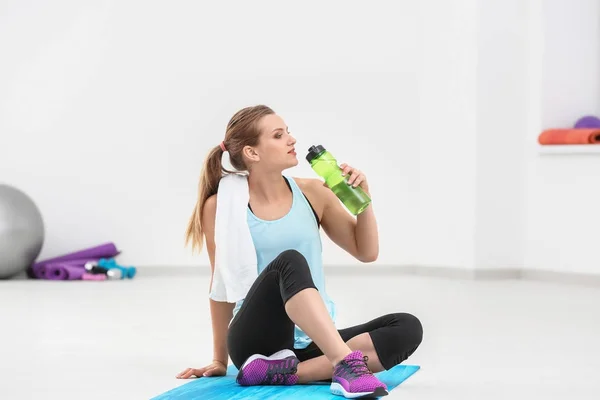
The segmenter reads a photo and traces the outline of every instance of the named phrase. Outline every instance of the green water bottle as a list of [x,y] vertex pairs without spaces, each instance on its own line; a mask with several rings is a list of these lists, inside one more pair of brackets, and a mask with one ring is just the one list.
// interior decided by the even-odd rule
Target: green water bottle
[[364,211],[371,202],[371,198],[363,191],[361,187],[353,187],[347,183],[349,176],[343,176],[342,171],[333,155],[320,145],[314,146],[314,145],[309,148],[306,158],[315,172],[324,179],[326,183],[345,206],[353,215],[357,215]]

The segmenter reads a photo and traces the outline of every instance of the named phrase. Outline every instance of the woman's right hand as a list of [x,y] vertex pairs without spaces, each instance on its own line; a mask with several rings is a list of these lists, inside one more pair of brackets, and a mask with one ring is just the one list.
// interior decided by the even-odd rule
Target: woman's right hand
[[221,362],[217,361],[212,361],[214,362],[202,368],[196,369],[192,368],[188,368],[183,371],[177,375],[177,379],[188,379],[194,377],[198,377],[225,376],[227,371],[227,366]]

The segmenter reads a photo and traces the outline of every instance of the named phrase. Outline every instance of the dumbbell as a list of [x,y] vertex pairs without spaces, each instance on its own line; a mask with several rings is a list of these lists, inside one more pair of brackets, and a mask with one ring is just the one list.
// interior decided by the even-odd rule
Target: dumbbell
[[127,267],[118,265],[114,259],[101,259],[97,261],[91,261],[85,264],[85,269],[92,274],[99,274],[106,275],[107,278],[113,280],[119,280],[127,278],[131,279],[135,276],[136,272],[135,267]]
[[132,266],[122,266],[116,263],[115,259],[101,259],[97,262],[98,267],[104,268],[108,271],[106,273],[109,279],[124,279],[126,278],[131,279],[135,276],[136,272],[136,268]]
[[90,273],[93,274],[102,274],[106,275],[108,271],[108,269],[103,267],[98,266],[97,262],[95,261],[88,261],[84,266],[85,270]]

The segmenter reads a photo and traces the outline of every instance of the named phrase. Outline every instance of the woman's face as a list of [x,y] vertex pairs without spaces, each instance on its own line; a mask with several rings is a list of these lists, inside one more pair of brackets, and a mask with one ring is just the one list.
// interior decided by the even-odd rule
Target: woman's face
[[259,128],[261,132],[258,146],[256,146],[256,151],[258,158],[258,162],[269,169],[278,169],[282,170],[296,166],[298,161],[294,146],[297,140],[290,134],[287,126],[281,117],[275,114],[270,114],[262,118],[259,122]]

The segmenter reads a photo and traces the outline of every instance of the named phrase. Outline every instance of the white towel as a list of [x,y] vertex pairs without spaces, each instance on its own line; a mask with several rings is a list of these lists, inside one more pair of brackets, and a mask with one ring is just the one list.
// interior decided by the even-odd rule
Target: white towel
[[233,303],[244,299],[248,291],[258,276],[256,252],[247,221],[247,210],[249,199],[249,192],[247,175],[233,174],[228,174],[220,180],[217,196],[215,231],[215,268],[210,298],[216,301],[224,301]]

